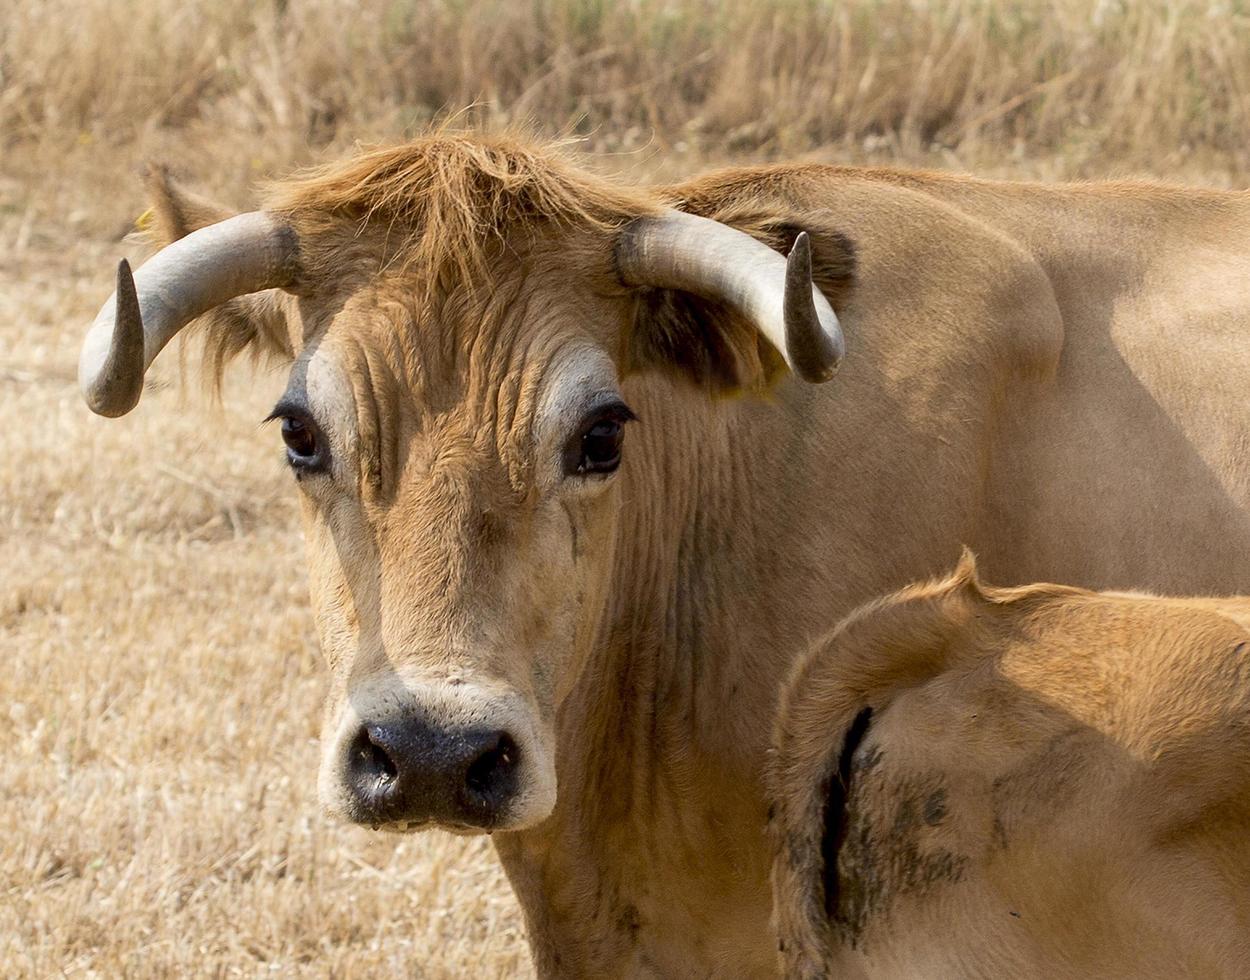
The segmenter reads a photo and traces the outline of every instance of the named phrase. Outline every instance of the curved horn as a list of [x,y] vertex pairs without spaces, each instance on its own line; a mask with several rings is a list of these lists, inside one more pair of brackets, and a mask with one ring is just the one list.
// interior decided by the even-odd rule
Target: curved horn
[[678,289],[723,302],[752,320],[780,353],[794,373],[808,382],[824,382],[833,376],[846,350],[838,318],[823,294],[812,283],[811,250],[807,233],[799,233],[787,258],[743,232],[707,218],[672,210],[657,217],[636,219],[622,230],[615,255],[622,279],[629,285]]
[[292,283],[298,272],[298,242],[290,225],[264,212],[249,212],[196,231],[160,250],[132,276],[129,263],[123,259],[118,266],[116,291],[104,305],[86,336],[79,360],[79,387],[88,405],[95,413],[116,418],[128,412],[139,402],[144,374],[156,356],[181,328],[200,315],[234,297]]

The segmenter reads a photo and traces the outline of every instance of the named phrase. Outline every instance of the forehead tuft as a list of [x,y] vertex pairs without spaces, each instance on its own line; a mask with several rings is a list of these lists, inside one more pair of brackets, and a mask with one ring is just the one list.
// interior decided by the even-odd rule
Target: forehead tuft
[[269,187],[265,208],[287,215],[306,242],[315,243],[319,235],[346,221],[358,227],[372,223],[387,230],[393,253],[423,281],[435,284],[452,276],[463,282],[485,281],[498,246],[552,225],[612,231],[638,215],[656,213],[661,204],[647,191],[613,183],[575,166],[559,145],[538,143],[518,136],[438,132],[401,145],[373,150],[348,160],[304,172]]

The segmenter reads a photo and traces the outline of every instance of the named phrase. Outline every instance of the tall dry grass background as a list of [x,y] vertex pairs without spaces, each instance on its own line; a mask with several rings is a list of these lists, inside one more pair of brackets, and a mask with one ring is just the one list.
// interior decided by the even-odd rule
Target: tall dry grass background
[[581,137],[594,165],[636,179],[667,178],[715,163],[793,156],[853,162],[895,162],[1046,179],[1136,174],[1240,186],[1250,162],[1250,5],[1242,2],[1018,0],[631,0],[274,0],[23,0],[0,5],[0,791],[0,974],[7,976],[334,975],[505,976],[528,972],[518,914],[487,846],[435,834],[392,840],[325,821],[313,794],[321,676],[308,608],[292,494],[270,432],[257,429],[280,382],[236,368],[220,408],[170,384],[148,393],[136,414],[114,423],[90,417],[73,388],[76,352],[86,324],[110,289],[111,271],[143,198],[134,171],[150,159],[170,163],[192,184],[243,207],[256,180],[349,151],[355,143],[398,139],[451,112],[477,124],[524,119],[546,133]]

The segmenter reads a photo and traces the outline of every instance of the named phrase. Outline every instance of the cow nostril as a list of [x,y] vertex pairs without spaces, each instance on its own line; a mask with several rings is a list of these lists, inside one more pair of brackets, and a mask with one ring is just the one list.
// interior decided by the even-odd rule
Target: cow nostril
[[516,765],[519,754],[519,750],[514,741],[507,733],[501,732],[479,754],[473,761],[466,772],[466,785],[475,795],[484,800],[488,800],[498,795],[510,781],[509,777]]
[[431,729],[418,719],[405,719],[403,725],[398,721],[361,726],[348,746],[346,782],[353,801],[353,818],[363,823],[424,823],[432,821],[464,827],[491,828],[503,818],[509,801],[516,795],[521,763],[520,748],[512,736],[501,730],[477,729],[450,731]]
[[378,784],[385,784],[395,780],[398,774],[398,769],[390,754],[375,738],[368,728],[362,728],[353,747],[353,760],[358,771],[377,780]]

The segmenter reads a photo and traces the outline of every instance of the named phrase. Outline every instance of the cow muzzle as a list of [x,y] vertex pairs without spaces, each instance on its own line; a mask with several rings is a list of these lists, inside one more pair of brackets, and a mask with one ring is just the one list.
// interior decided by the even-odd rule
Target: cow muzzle
[[547,739],[535,721],[535,714],[518,696],[492,695],[469,686],[446,689],[425,685],[373,685],[362,694],[351,695],[322,762],[322,798],[331,812],[353,822],[394,831],[410,831],[433,825],[461,833],[521,829],[547,817],[555,803],[555,776]]
[[435,729],[419,718],[405,722],[363,726],[348,746],[345,773],[359,821],[379,825],[436,823],[448,826],[481,829],[493,829],[517,794],[521,758],[516,739],[506,731],[485,729],[453,731]]

